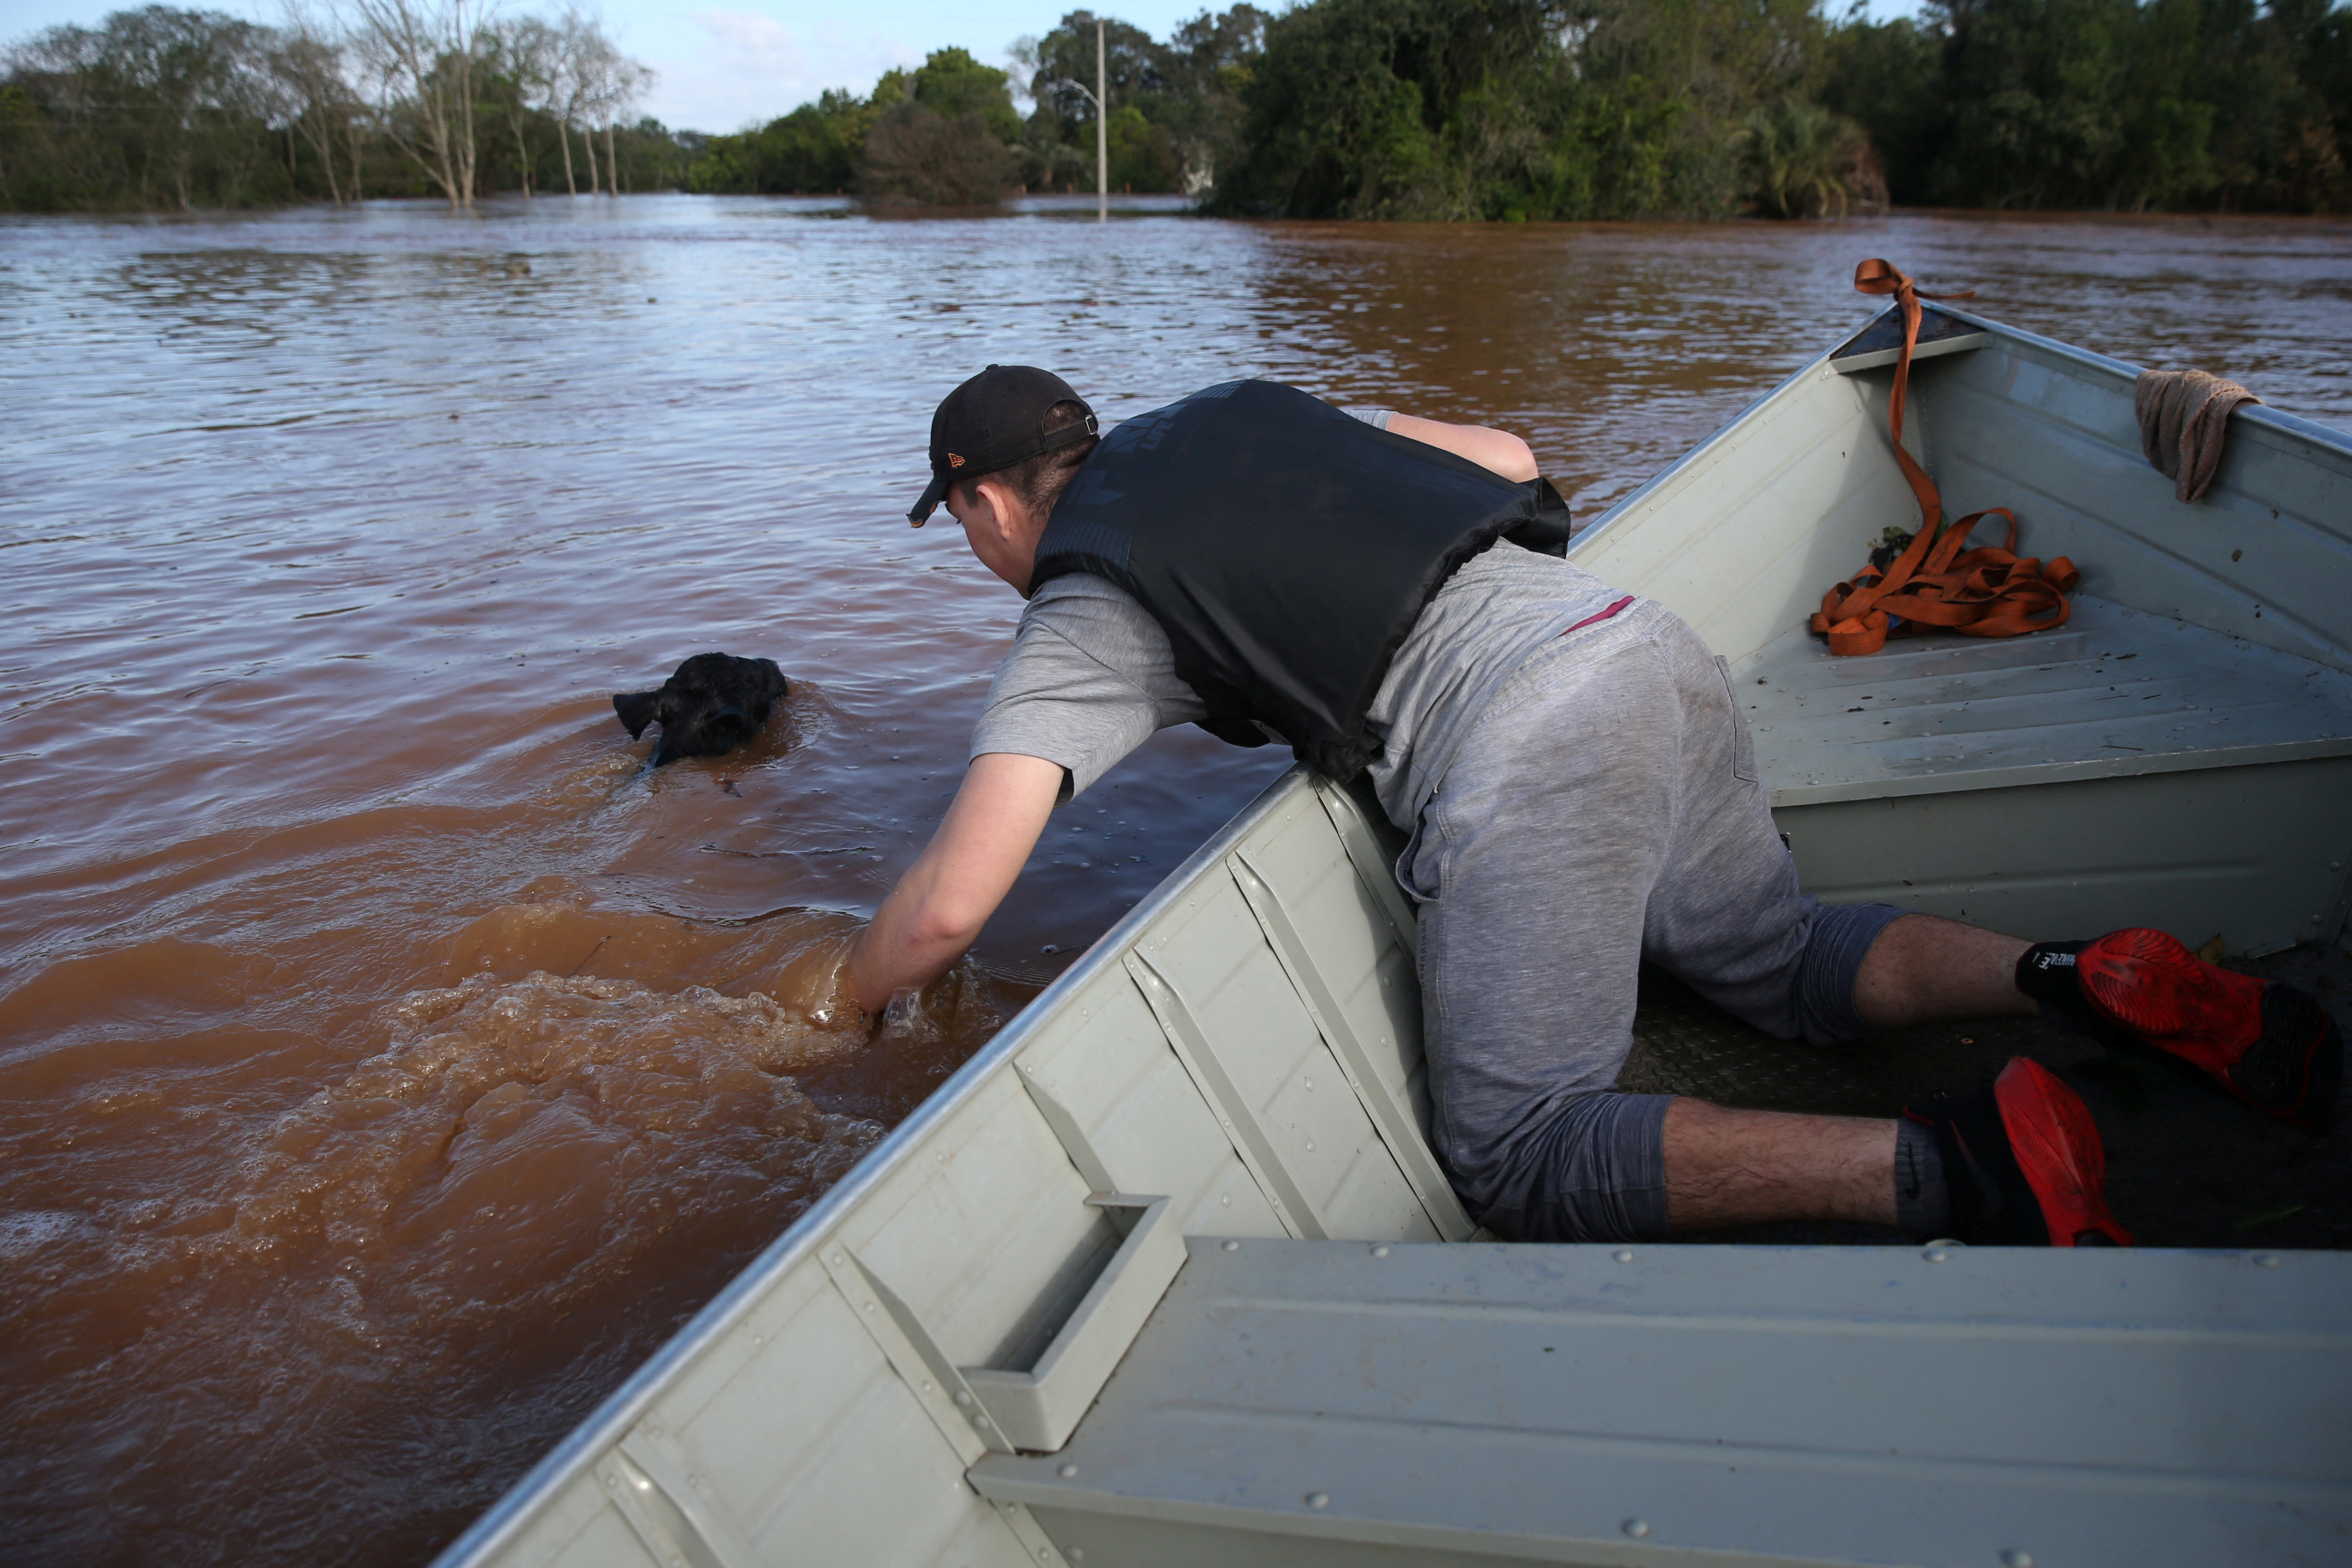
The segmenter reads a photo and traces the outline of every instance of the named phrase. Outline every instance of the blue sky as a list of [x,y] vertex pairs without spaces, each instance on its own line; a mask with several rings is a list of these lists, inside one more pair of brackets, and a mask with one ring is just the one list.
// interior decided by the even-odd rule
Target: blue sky
[[[867,0],[854,5],[804,4],[788,0],[605,0],[601,9],[608,30],[625,50],[660,73],[646,109],[670,126],[725,132],[779,115],[831,86],[864,91],[890,66],[919,64],[926,52],[955,44],[1000,65],[1014,38],[1048,31],[1069,7],[1068,0]],[[93,24],[127,0],[0,0],[0,43],[61,23]],[[1202,9],[1202,0],[1123,0],[1103,10],[1164,38],[1176,25]],[[268,22],[279,13],[276,0],[210,0],[210,7]],[[1872,13],[1882,17],[1915,12],[1917,0],[1873,0]],[[509,0],[509,9],[556,8],[522,0]]]

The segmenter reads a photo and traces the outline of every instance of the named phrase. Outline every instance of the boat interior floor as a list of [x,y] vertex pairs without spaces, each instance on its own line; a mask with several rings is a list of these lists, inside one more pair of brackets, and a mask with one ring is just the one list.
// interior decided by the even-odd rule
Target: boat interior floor
[[[2086,1103],[2105,1150],[2107,1198],[2143,1248],[2352,1249],[2352,1082],[2344,1086],[2330,1126],[2316,1132],[2284,1125],[2231,1099],[2201,1073],[2154,1051],[2110,1045],[2070,1028],[2024,1016],[1941,1021],[1876,1031],[1847,1046],[1823,1047],[1770,1037],[1722,1011],[1659,969],[1643,968],[1631,1053],[1617,1080],[1624,1092],[1685,1095],[1746,1109],[1885,1118],[1935,1092],[1959,1092],[1990,1083],[2011,1056],[2030,1056],[2055,1072]],[[2313,945],[2227,967],[2294,986],[2315,997],[2352,1033],[2352,949]],[[1899,1230],[1843,1222],[1807,1221],[1756,1226],[1684,1239],[1760,1244],[1901,1246]]]
[[2179,621],[2080,595],[2064,627],[2001,640],[1943,632],[1890,642],[1881,653],[1838,659],[1801,626],[1732,665],[1734,695],[1748,721],[1760,771],[1780,806],[2352,753],[2352,674]]

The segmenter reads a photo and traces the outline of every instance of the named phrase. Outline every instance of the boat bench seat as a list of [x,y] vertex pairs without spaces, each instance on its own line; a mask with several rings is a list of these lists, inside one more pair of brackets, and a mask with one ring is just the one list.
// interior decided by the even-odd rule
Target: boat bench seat
[[2352,1525],[2352,1332],[2338,1305],[2352,1288],[2352,1255],[2040,1249],[1367,1244],[1191,1239],[1183,1268],[1074,1437],[1055,1455],[989,1455],[966,1473],[985,1498],[1026,1506],[1071,1564],[1221,1564],[1724,1562],[1864,1563],[2219,1564],[2332,1560]]
[[2330,804],[2352,797],[2352,674],[2221,632],[2081,595],[2065,627],[2004,640],[1946,633],[1893,642],[1879,654],[1836,659],[1804,629],[1791,630],[1730,665],[1733,695],[1748,724],[1758,766],[1808,891],[1831,902],[1885,901],[2039,937],[2085,936],[2123,923],[2158,925],[2195,944],[2219,934],[2233,956],[2332,936],[2343,926],[2344,865],[2352,859],[2352,820]]
[[2175,620],[2082,595],[2064,628],[2012,639],[1979,639],[1950,632],[1891,642],[1882,653],[1838,659],[1804,629],[1790,632],[1733,666],[1735,693],[1752,729],[1758,764],[1777,806],[2352,753],[2352,674]]

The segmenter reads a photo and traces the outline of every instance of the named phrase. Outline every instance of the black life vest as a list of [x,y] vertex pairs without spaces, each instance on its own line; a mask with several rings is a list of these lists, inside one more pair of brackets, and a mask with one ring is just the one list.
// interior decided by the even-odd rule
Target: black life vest
[[1381,751],[1365,718],[1393,657],[1424,608],[1456,568],[1499,539],[1564,556],[1569,509],[1545,479],[1518,485],[1438,447],[1373,428],[1306,392],[1271,382],[1244,381],[1213,387],[1122,423],[1104,437],[1059,498],[1040,540],[1030,591],[1070,571],[1100,575],[1130,593],[1170,635],[1177,672],[1211,710],[1202,727],[1240,746],[1265,744],[1264,725],[1289,741],[1301,761],[1346,780]]

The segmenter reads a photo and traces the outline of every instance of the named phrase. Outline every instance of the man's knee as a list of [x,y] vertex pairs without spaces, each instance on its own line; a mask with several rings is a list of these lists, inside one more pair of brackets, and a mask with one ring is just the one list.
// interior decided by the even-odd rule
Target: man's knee
[[1814,912],[1800,967],[1794,996],[1796,1031],[1810,1042],[1822,1045],[1844,1044],[1863,1037],[1868,1029],[1856,1006],[1856,982],[1866,955],[1887,927],[1908,912],[1885,903],[1845,905],[1823,905]]
[[1604,1242],[1664,1240],[1667,1235],[1663,1119],[1671,1096],[1603,1091],[1567,1099],[1549,1110],[1540,1122],[1481,1160],[1458,1162],[1468,1206],[1479,1222],[1507,1240],[1550,1242]]

